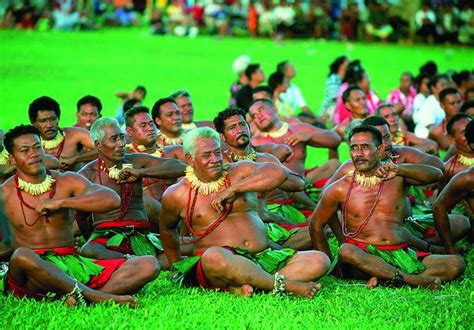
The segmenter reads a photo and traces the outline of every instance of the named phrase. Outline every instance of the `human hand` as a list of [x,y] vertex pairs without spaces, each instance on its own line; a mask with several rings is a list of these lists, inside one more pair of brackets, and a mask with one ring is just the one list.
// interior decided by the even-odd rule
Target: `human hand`
[[45,215],[52,212],[62,208],[63,203],[63,199],[41,199],[35,208],[36,212],[40,213],[41,215]]
[[117,182],[118,184],[135,182],[136,181],[142,177],[141,171],[137,169],[129,168],[125,168],[120,171],[119,175],[119,179]]
[[306,142],[311,138],[312,134],[313,133],[301,131],[300,132],[296,132],[292,134],[289,138],[287,138],[285,142],[289,145],[293,147],[297,145],[298,143],[302,142]]
[[77,159],[73,156],[71,157],[60,157],[59,162],[59,168],[63,170],[65,170],[71,167],[75,164],[76,160]]
[[388,163],[381,166],[376,170],[375,175],[385,181],[393,179],[398,173],[398,165],[397,165],[393,163]]
[[423,150],[425,153],[433,155],[438,155],[438,148],[434,146],[430,145],[426,147]]
[[234,190],[230,187],[218,193],[211,202],[211,206],[215,211],[219,212],[223,212],[225,209],[225,204],[230,204],[236,199],[236,195]]

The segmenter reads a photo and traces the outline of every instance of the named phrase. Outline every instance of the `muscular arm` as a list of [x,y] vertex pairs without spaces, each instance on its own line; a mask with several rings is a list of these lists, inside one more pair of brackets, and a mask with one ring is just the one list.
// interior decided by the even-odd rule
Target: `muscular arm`
[[330,221],[331,217],[335,216],[338,209],[338,193],[335,184],[332,184],[325,190],[323,192],[314,213],[310,218],[310,234],[314,249],[324,252],[327,255],[332,259],[332,257],[327,239],[324,232],[324,226]]
[[430,151],[437,151],[438,145],[436,142],[430,139],[420,138],[418,137],[414,134],[410,132],[407,132],[407,141],[409,145],[421,150],[425,152]]
[[179,211],[174,194],[175,192],[173,188],[171,188],[165,192],[162,199],[162,209],[160,213],[159,225],[160,233],[160,238],[162,242],[165,254],[171,266],[175,261],[176,262],[181,260],[181,256],[179,244],[178,225],[180,220]]
[[341,178],[345,175],[351,170],[355,168],[354,167],[353,164],[351,160],[348,160],[340,166],[339,167],[336,171],[329,179],[326,184],[326,186],[328,186]]
[[257,152],[267,153],[270,154],[274,156],[281,162],[283,162],[290,156],[292,152],[291,148],[287,145],[286,144],[282,144],[266,143],[267,144],[262,144],[254,147]]
[[436,228],[445,249],[448,254],[456,254],[452,238],[450,225],[448,216],[448,212],[460,201],[463,200],[474,187],[473,171],[471,169],[459,173],[452,178],[449,183],[441,192],[433,204],[432,208]]
[[400,153],[403,157],[402,163],[406,163],[419,164],[430,165],[439,169],[442,171],[444,170],[444,164],[437,156],[430,155],[415,148],[411,147],[401,147],[394,150]]
[[164,179],[177,178],[185,175],[185,171],[186,165],[182,162],[178,160],[174,159],[166,158],[160,158],[156,157],[146,154],[134,154],[134,158],[135,157],[139,158],[139,162],[143,168],[138,169],[134,169],[134,171],[130,171],[133,175],[137,175],[139,177],[152,177]]
[[[297,174],[289,170],[288,179],[278,188],[287,192],[295,192],[304,190],[304,186],[305,182],[304,178]],[[258,162],[269,162],[283,166],[277,158],[272,155],[268,154],[261,154],[261,152],[258,156]]]
[[271,163],[258,163],[243,161],[238,163],[238,168],[234,169],[240,174],[240,179],[238,182],[234,182],[229,189],[236,193],[255,192],[263,192],[272,190],[278,187],[287,180],[289,171],[286,167]]
[[435,167],[429,165],[415,164],[398,164],[397,175],[405,178],[409,184],[416,185],[421,185],[433,183],[437,183],[442,178],[443,172]]

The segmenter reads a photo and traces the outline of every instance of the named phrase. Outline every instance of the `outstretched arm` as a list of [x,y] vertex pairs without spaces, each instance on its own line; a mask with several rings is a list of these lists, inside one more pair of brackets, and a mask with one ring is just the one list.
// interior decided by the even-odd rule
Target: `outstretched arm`
[[318,128],[307,124],[301,124],[297,126],[297,131],[292,134],[287,140],[287,142],[290,146],[294,146],[301,142],[305,142],[314,147],[321,147],[334,149],[338,147],[341,142],[341,138],[335,131]]
[[164,194],[162,200],[162,209],[160,213],[159,225],[160,231],[160,238],[162,242],[165,254],[171,266],[174,262],[181,261],[181,256],[179,244],[178,225],[180,220],[179,211],[174,195],[174,189],[170,188],[172,190],[167,190]]
[[432,208],[436,229],[444,246],[447,253],[450,254],[456,254],[452,238],[450,225],[448,216],[448,212],[460,201],[464,199],[471,190],[474,189],[474,185],[473,170],[468,170],[459,173],[453,177],[445,188],[441,192],[433,204]]
[[138,157],[142,168],[134,169],[123,169],[120,173],[120,179],[119,183],[132,182],[144,177],[150,177],[166,179],[178,178],[185,175],[185,171],[186,165],[179,160],[167,158],[160,158],[146,154],[134,154],[134,157]]
[[389,163],[381,166],[377,169],[375,175],[385,180],[389,180],[396,176],[400,176],[405,178],[407,182],[412,185],[422,185],[439,182],[443,174],[441,170],[429,165],[415,164],[399,164]]

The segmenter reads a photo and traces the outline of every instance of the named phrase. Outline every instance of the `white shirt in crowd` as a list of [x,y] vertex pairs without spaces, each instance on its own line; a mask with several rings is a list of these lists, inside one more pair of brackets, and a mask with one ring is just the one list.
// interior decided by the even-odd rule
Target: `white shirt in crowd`
[[445,118],[445,112],[441,107],[439,102],[434,95],[429,95],[423,103],[416,116],[417,123],[415,120],[416,125],[414,133],[417,136],[421,138],[428,138],[429,132],[428,126],[437,125],[442,122]]

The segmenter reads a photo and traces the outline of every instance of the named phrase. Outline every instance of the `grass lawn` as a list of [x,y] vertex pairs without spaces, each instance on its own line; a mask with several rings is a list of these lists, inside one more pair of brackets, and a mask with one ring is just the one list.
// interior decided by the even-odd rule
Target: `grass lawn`
[[[74,125],[75,102],[87,93],[98,96],[104,104],[103,116],[114,115],[118,104],[113,92],[120,90],[131,90],[139,84],[147,87],[149,93],[144,103],[151,107],[155,100],[179,88],[187,88],[193,96],[197,119],[210,119],[227,105],[229,86],[235,78],[230,68],[234,58],[241,54],[249,54],[254,61],[262,64],[267,76],[272,73],[278,62],[289,58],[298,71],[295,82],[299,85],[312,109],[318,109],[321,103],[329,64],[337,55],[346,54],[353,59],[359,58],[370,74],[373,87],[383,99],[398,83],[400,73],[406,70],[417,73],[419,67],[427,60],[435,60],[441,70],[472,68],[474,55],[472,48],[448,48],[421,46],[405,46],[382,44],[353,44],[307,40],[278,43],[267,40],[198,38],[194,40],[151,36],[144,30],[122,30],[118,29],[87,33],[73,33],[0,31],[0,87],[3,103],[0,127],[6,130],[20,123],[28,123],[27,109],[30,102],[38,96],[48,95],[58,100],[62,107],[61,126]],[[281,299],[260,294],[250,300],[196,289],[178,290],[166,281],[164,273],[138,295],[141,307],[135,310],[113,306],[95,306],[71,310],[57,303],[44,303],[0,297],[0,329],[29,328],[171,328],[175,329],[242,328],[258,329],[299,328],[396,328],[446,328],[473,329],[474,271],[470,263],[464,277],[435,292],[419,289],[365,289],[362,282],[350,282],[328,277],[322,279],[323,288],[313,301],[290,297]],[[325,157],[323,152],[312,152],[308,162],[312,166],[323,161]],[[473,262],[474,254],[472,249],[466,259]]]

